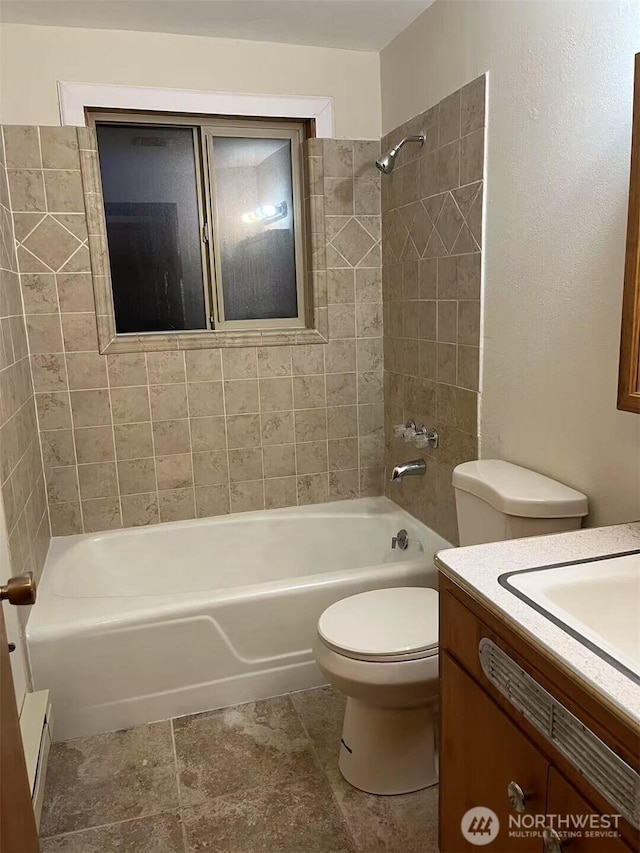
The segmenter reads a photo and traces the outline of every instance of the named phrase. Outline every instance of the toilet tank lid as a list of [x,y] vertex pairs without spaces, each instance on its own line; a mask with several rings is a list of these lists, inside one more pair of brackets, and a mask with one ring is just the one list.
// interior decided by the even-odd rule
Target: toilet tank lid
[[502,460],[484,459],[463,463],[454,469],[452,480],[454,488],[475,495],[505,514],[529,518],[564,518],[585,516],[588,512],[588,501],[585,495],[565,485],[543,475]]

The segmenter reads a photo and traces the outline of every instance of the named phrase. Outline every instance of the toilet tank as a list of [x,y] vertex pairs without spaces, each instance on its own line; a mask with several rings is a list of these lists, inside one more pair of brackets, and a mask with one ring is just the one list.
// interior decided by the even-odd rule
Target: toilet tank
[[538,535],[557,533],[578,529],[588,510],[587,497],[578,491],[540,474],[502,460],[487,459],[463,463],[454,469],[452,481],[455,493],[460,545],[464,546]]

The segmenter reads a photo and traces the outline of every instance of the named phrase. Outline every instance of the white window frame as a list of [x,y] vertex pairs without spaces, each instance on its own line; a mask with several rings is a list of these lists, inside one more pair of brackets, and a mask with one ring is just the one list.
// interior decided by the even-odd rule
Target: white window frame
[[311,119],[315,121],[316,136],[320,138],[334,138],[334,97],[257,94],[221,92],[68,82],[58,81],[58,91],[61,126],[86,126],[86,109],[107,109],[181,113],[249,117]]

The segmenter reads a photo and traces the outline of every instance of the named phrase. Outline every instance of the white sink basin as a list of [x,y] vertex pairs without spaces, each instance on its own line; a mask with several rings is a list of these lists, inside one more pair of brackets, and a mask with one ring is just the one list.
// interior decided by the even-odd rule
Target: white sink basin
[[518,596],[556,622],[579,640],[637,681],[640,680],[640,552],[568,565],[564,565],[507,573],[500,577],[500,582]]

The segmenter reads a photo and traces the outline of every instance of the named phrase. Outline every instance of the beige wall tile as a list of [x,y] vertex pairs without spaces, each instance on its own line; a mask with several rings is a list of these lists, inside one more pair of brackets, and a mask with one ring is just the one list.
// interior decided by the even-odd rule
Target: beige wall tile
[[328,305],[328,318],[330,334],[332,338],[351,338],[355,337],[355,305],[340,304],[338,305]]
[[163,456],[156,456],[156,471],[158,490],[180,489],[192,486],[194,481],[194,475],[192,463],[192,457],[190,453],[182,453]]
[[265,412],[285,410],[291,410],[293,405],[292,380],[286,376],[281,378],[263,379],[259,379],[259,391],[260,407],[261,411]]
[[349,339],[336,339],[329,341],[325,349],[325,355],[326,373],[342,373],[355,371],[356,367],[356,340],[351,338]]
[[71,427],[71,414],[68,393],[63,392],[36,393],[36,404],[40,429],[56,429]]
[[327,434],[327,409],[323,407],[314,409],[300,410],[295,411],[295,442],[317,441],[326,440]]
[[300,349],[307,349],[303,347],[277,346],[279,347],[262,347],[257,350],[257,373],[260,378],[267,378],[282,377],[291,375],[292,369],[292,348],[295,353]]
[[121,499],[123,527],[131,527],[159,523],[159,511],[157,494],[156,491],[144,494],[122,495]]
[[[157,487],[156,483],[155,460],[151,458],[143,458],[123,461],[119,461],[117,467],[120,492],[122,496],[155,492]],[[134,511],[135,504],[130,504],[130,511]],[[125,505],[123,501],[123,515],[125,511]]]
[[258,395],[258,380],[249,379],[248,380],[224,381],[224,395],[226,411],[227,415],[236,414],[257,412],[259,408]]
[[82,500],[97,498],[106,498],[118,495],[118,482],[115,462],[106,462],[78,466],[78,477],[80,489],[80,495]]
[[147,376],[145,356],[143,353],[124,353],[120,354],[107,355],[106,360],[108,369],[109,383],[112,388],[127,386],[147,385]]
[[[154,456],[154,446],[151,425],[150,423],[138,423],[134,424],[124,424],[114,426],[115,449],[118,460],[136,459]],[[165,428],[163,432],[164,446],[170,443],[169,437],[165,434],[169,431]],[[162,427],[161,421],[153,426],[158,428]]]
[[91,312],[95,310],[92,279],[89,273],[58,273],[56,277],[60,309],[63,312]]
[[70,502],[78,500],[78,478],[76,468],[73,466],[50,468],[46,473],[46,482],[48,499],[50,504]]
[[343,374],[328,374],[326,377],[326,400],[328,406],[342,406],[355,404],[357,400],[357,396],[356,373],[345,373]]
[[43,391],[60,391],[68,387],[65,359],[62,353],[48,354],[35,354],[31,356],[31,365],[34,389],[36,392]]
[[95,315],[91,313],[77,313],[75,314],[62,314],[61,318],[64,343],[64,347],[66,351],[86,351],[97,352],[98,348],[97,337],[97,331]]
[[[188,414],[187,393],[186,384],[172,384],[170,385],[152,385],[149,389],[149,394],[152,420],[168,420],[186,418]],[[200,395],[194,395],[193,401],[196,410],[191,413],[205,415],[219,413],[208,411],[206,405],[196,404],[196,400],[208,399],[207,389],[203,389],[204,393]]]
[[315,345],[309,345],[305,346],[297,346],[293,348],[293,364],[292,369],[294,375],[305,375],[320,374],[324,373],[325,367],[324,360],[325,350],[325,346]]
[[203,417],[201,418],[192,418],[190,422],[191,426],[191,436],[193,453],[197,452],[211,450],[220,450],[226,448],[226,433],[225,418],[221,417]]
[[114,434],[111,425],[94,427],[80,428],[74,430],[74,438],[78,463],[102,462],[111,460],[115,458]]
[[73,437],[73,433],[71,429],[60,429],[62,430],[41,431],[40,435],[43,459],[44,464],[47,468],[61,466],[71,466],[76,464],[75,447]]
[[305,505],[321,503],[328,501],[329,496],[328,485],[328,473],[326,473],[297,476],[297,485],[298,501],[299,505]]
[[460,184],[462,185],[482,180],[483,174],[484,148],[484,129],[481,128],[462,138],[460,142]]
[[296,445],[296,468],[299,475],[319,473],[328,470],[327,445],[327,441],[315,441],[301,443]]
[[220,350],[192,350],[185,353],[187,383],[215,381],[222,379],[221,364],[221,357]]
[[155,421],[152,426],[153,432],[154,449],[156,455],[167,455],[190,452],[191,448],[189,421],[186,419],[179,419],[175,420],[169,420]]
[[264,509],[264,480],[255,481],[232,483],[229,490],[230,496],[230,506],[231,512],[241,512],[259,510]]
[[279,411],[270,413],[263,413],[261,417],[261,434],[263,446],[278,444],[285,444],[293,441],[293,411]]
[[199,417],[224,414],[223,385],[222,381],[216,381],[212,382],[201,382],[187,383],[189,415],[192,417]]
[[353,269],[349,268],[343,269],[331,269],[327,270],[327,298],[328,304],[355,303],[355,274]]
[[54,504],[50,505],[49,510],[52,536],[62,536],[78,534],[83,532],[82,517],[80,507],[80,502],[76,502],[61,504]]
[[98,390],[72,391],[70,393],[72,414],[75,427],[97,426],[111,424],[109,393],[105,388]]
[[84,212],[84,203],[80,170],[72,170],[50,169],[43,172],[48,210],[54,212]]
[[229,504],[229,489],[227,485],[210,485],[202,487],[196,487],[195,491],[196,509],[198,518],[215,516],[229,513],[230,509]]
[[293,378],[293,396],[295,409],[303,409],[319,407],[326,405],[325,376],[297,376]]
[[22,274],[20,280],[24,301],[25,314],[48,314],[58,312],[58,301],[55,276],[51,273]]
[[360,493],[359,484],[359,472],[356,468],[355,470],[337,470],[329,472],[329,500],[339,500],[352,499],[358,497]]
[[228,457],[226,451],[212,451],[193,453],[193,467],[194,481],[196,486],[206,486],[216,484],[228,483],[229,479]]
[[257,377],[257,355],[255,346],[246,348],[228,349],[222,350],[222,367],[225,380],[230,380],[251,379]]
[[75,170],[79,169],[79,158],[76,128],[72,127],[40,127],[40,142],[42,154],[42,165],[44,169],[56,169]]
[[261,425],[259,414],[241,414],[239,415],[230,415],[227,419],[227,444],[229,448],[254,447],[260,440]]
[[3,128],[5,165],[9,169],[39,169],[42,167],[37,126],[8,125]]
[[62,352],[63,348],[59,314],[35,314],[26,317],[26,326],[29,342],[30,351],[33,353],[51,353]]
[[336,407],[327,408],[327,432],[329,439],[333,439],[355,437],[358,435],[357,406],[340,406]]
[[159,491],[158,496],[160,521],[165,522],[191,519],[195,517],[195,496],[193,488],[184,488],[170,491]]
[[263,447],[263,458],[264,474],[265,478],[284,477],[288,477],[296,474],[296,467],[295,448],[293,444],[284,444]]
[[229,469],[229,476],[230,482],[234,483],[242,481],[263,479],[263,469],[262,452],[260,448],[252,447],[252,448],[231,449],[228,451]]
[[185,367],[185,354],[182,352],[150,352],[146,354],[148,376],[148,380],[151,385],[174,383],[184,383],[186,378]]
[[283,478],[269,479],[264,480],[265,502],[266,509],[272,509],[291,506],[296,504],[297,500],[296,485],[296,478],[293,476],[281,477]]
[[14,169],[7,172],[11,202],[14,211],[45,211],[46,207],[43,174],[40,170]]
[[87,352],[69,353],[65,356],[69,388],[74,390],[107,388],[107,371],[104,357],[97,353]]

